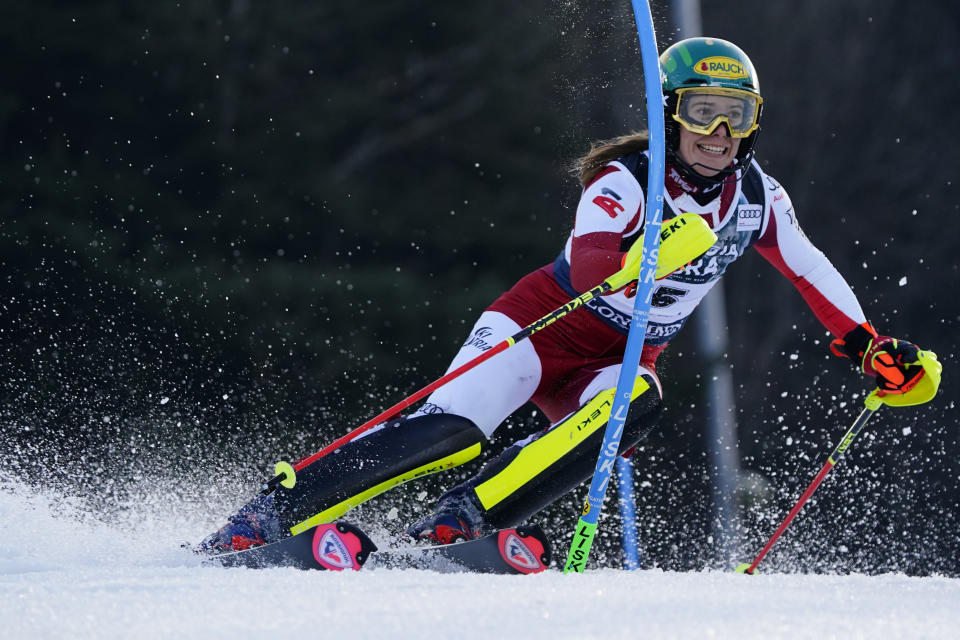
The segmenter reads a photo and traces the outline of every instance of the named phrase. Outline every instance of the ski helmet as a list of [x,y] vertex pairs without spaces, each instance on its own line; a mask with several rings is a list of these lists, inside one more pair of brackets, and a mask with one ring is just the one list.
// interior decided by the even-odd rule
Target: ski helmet
[[[731,136],[741,139],[734,166],[719,172],[706,180],[718,182],[723,181],[738,168],[748,165],[753,155],[754,146],[759,129],[763,102],[755,69],[748,56],[733,43],[717,38],[696,37],[683,40],[667,48],[660,56],[662,87],[665,99],[666,146],[672,160],[688,173],[694,172],[678,155],[680,126],[696,133],[709,134],[721,124],[725,124]],[[697,97],[704,95],[722,96],[725,108],[698,109],[695,105]],[[702,179],[703,175],[693,174]]]

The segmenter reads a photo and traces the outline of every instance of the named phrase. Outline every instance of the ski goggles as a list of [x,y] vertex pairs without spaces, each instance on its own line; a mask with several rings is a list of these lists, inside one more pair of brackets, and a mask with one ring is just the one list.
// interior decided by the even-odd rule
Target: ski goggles
[[675,90],[678,96],[676,110],[672,118],[691,132],[703,135],[710,135],[722,123],[726,124],[732,138],[746,138],[757,129],[762,98],[745,90],[716,87],[692,87]]

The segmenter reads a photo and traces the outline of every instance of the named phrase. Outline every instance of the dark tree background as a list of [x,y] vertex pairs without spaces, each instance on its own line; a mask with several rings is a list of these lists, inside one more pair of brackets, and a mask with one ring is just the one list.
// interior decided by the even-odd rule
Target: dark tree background
[[[593,141],[645,126],[638,46],[629,3],[487,1],[470,7],[434,2],[158,3],[134,1],[73,3],[41,1],[8,5],[0,15],[0,51],[5,62],[0,85],[0,421],[5,476],[58,486],[104,508],[155,487],[223,514],[268,474],[270,462],[311,452],[441,374],[477,314],[520,276],[552,260],[570,229],[578,188],[567,167]],[[960,306],[954,224],[960,209],[952,147],[960,12],[953,3],[819,2],[788,4],[753,1],[704,4],[704,31],[739,43],[755,61],[766,103],[759,153],[763,166],[788,188],[805,230],[848,278],[878,329],[937,350],[946,372],[937,400],[917,409],[883,410],[769,561],[780,568],[958,574],[960,470],[953,376]],[[855,415],[867,383],[827,353],[828,337],[791,286],[756,255],[748,255],[727,274],[726,287],[742,461],[754,490],[744,492],[744,554],[761,545]],[[644,564],[684,569],[711,565],[709,473],[703,431],[702,362],[690,327],[661,360],[669,404],[664,424],[636,456]],[[572,495],[543,516],[559,546],[569,534],[580,498]],[[529,406],[502,428],[501,445],[544,425]],[[675,40],[667,2],[654,4],[661,47]],[[396,495],[435,491],[476,470],[471,466]],[[419,514],[421,500],[396,500],[402,521]],[[615,550],[615,515],[611,507],[604,546]],[[376,521],[387,502],[377,501],[360,515]],[[207,483],[231,488],[204,500]]]

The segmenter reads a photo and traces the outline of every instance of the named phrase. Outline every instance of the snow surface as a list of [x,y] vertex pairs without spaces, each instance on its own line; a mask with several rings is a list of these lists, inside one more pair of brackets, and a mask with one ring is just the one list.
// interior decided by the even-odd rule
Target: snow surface
[[739,575],[731,573],[597,570],[567,577],[556,570],[533,576],[493,576],[382,569],[345,573],[307,572],[290,569],[256,570],[205,567],[178,542],[202,536],[210,522],[171,521],[162,509],[143,504],[124,506],[132,517],[105,524],[90,517],[78,501],[55,495],[40,495],[17,482],[0,483],[0,638],[398,638],[405,637],[562,639],[573,638],[960,638],[960,580],[937,577],[917,578],[900,575]]

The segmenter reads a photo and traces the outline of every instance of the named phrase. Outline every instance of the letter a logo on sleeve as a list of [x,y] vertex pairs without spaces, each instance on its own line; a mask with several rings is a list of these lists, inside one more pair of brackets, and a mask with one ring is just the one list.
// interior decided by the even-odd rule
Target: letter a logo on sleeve
[[624,211],[624,207],[614,199],[604,195],[598,195],[591,201],[605,211],[611,218],[616,218],[619,212]]

